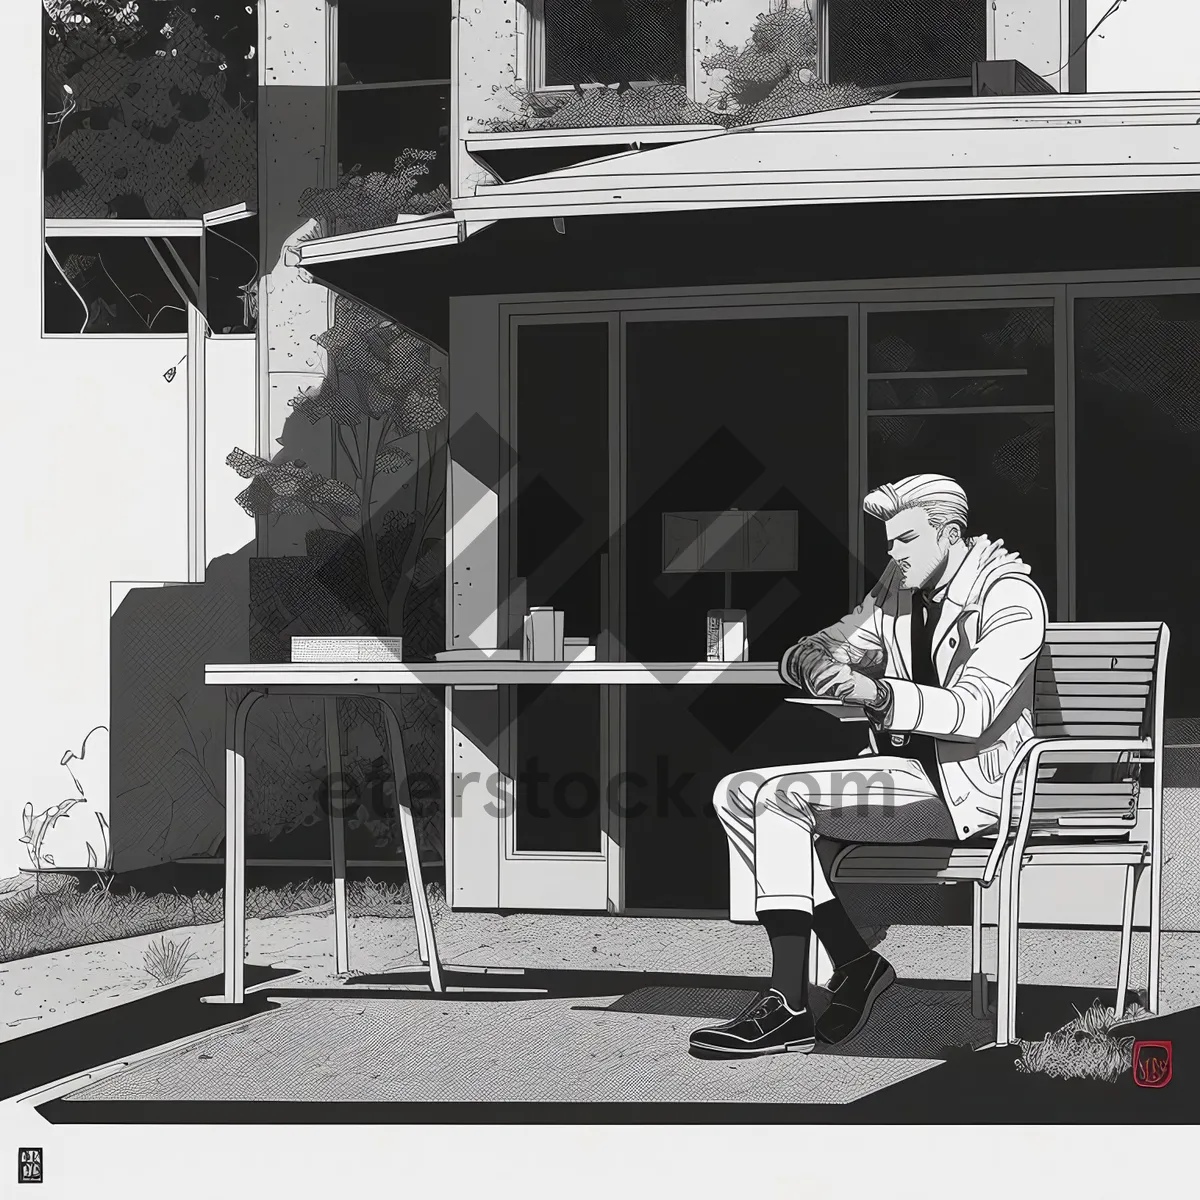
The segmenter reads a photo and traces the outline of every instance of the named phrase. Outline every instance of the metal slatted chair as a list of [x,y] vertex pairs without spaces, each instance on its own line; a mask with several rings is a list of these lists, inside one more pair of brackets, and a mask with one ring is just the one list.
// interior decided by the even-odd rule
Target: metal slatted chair
[[[1159,1010],[1161,897],[1163,700],[1169,628],[1161,623],[1051,623],[1036,667],[1035,736],[1023,746],[1003,778],[999,834],[961,844],[847,845],[833,858],[832,883],[971,883],[974,890],[971,963],[973,1010],[977,1016],[987,1015],[986,982],[982,961],[982,891],[998,881],[997,1046],[1015,1041],[1020,882],[1022,870],[1043,866],[1124,866],[1121,948],[1116,980],[1118,1008],[1123,1004],[1129,978],[1134,904],[1138,879],[1148,869],[1150,894],[1149,1010]],[[1151,786],[1142,787],[1142,770],[1153,763]]]

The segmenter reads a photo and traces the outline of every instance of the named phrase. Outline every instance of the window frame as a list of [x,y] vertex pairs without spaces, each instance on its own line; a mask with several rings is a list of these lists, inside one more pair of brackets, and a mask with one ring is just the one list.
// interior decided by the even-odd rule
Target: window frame
[[[455,194],[455,167],[457,136],[455,117],[456,102],[453,75],[457,54],[456,33],[452,25],[451,53],[447,77],[407,81],[388,81],[368,83],[339,83],[340,64],[339,32],[342,6],[330,4],[326,6],[326,42],[328,49],[326,64],[326,124],[329,152],[326,157],[323,186],[329,188],[338,186],[342,177],[339,170],[341,154],[339,133],[340,98],[343,93],[371,91],[397,91],[410,88],[441,88],[449,91],[449,102],[447,114],[450,191]],[[455,17],[448,13],[446,18],[454,22]]]
[[[135,238],[141,240],[156,238],[196,238],[199,245],[200,294],[203,299],[207,283],[205,239],[207,231],[257,214],[257,208],[244,203],[204,214],[201,218],[174,220],[153,220],[43,218],[42,239],[43,259],[49,251],[49,242],[56,238]],[[45,328],[45,274],[39,277],[39,333],[42,340],[116,341],[121,340],[166,340],[187,338],[191,329],[190,314],[185,330],[176,332],[70,333],[50,333]],[[204,314],[201,318],[205,338],[223,341],[253,340],[257,333],[224,334],[212,331]],[[188,301],[187,312],[193,306]]]
[[[115,219],[44,219],[41,243],[43,263],[47,255],[53,257],[49,242],[58,238],[129,238],[144,240],[154,237],[167,238],[198,238],[201,251],[201,269],[203,273],[203,223],[201,219],[132,221]],[[170,332],[141,331],[116,333],[50,332],[46,331],[46,285],[43,271],[39,276],[39,333],[42,340],[101,342],[128,340],[184,340],[188,337],[187,330]]]

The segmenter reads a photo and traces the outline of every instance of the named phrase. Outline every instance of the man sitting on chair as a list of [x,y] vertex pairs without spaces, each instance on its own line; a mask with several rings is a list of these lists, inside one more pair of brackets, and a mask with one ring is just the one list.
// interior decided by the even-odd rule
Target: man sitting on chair
[[[877,585],[852,613],[787,650],[779,667],[785,680],[815,695],[865,707],[872,746],[856,759],[746,771],[721,780],[713,800],[729,840],[731,920],[762,923],[771,942],[773,965],[769,989],[732,1022],[692,1033],[692,1052],[703,1056],[734,1057],[813,1049],[817,1039],[830,1044],[852,1039],[866,1023],[876,1000],[897,978],[887,960],[869,949],[831,889],[814,847],[817,836],[845,842],[892,843],[964,840],[997,824],[1003,775],[1022,744],[1032,736],[1034,673],[1047,621],[1045,601],[1023,560],[986,536],[967,537],[968,505],[964,490],[952,478],[924,473],[883,487],[865,496],[864,511],[885,523],[890,561]],[[831,1003],[816,1023],[807,1006],[809,939],[814,932],[832,960]]]

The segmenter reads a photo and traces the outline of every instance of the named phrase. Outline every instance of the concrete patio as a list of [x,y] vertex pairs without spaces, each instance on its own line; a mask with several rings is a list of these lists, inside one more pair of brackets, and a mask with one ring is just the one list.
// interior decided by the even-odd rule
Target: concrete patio
[[[492,978],[498,988],[546,989],[547,994],[384,992],[406,978],[397,970],[417,963],[411,920],[372,917],[351,919],[351,977],[333,975],[330,917],[306,916],[250,922],[249,961],[292,973],[271,983],[272,1008],[187,1040],[164,1050],[152,1050],[56,1094],[69,1105],[98,1101],[425,1102],[488,1101],[680,1101],[845,1104],[940,1066],[950,1056],[991,1040],[990,1028],[970,1018],[967,972],[969,931],[965,928],[891,927],[879,947],[895,965],[902,981],[881,1003],[871,1024],[854,1042],[815,1053],[729,1063],[691,1059],[686,1037],[698,1024],[732,1015],[769,970],[769,951],[761,929],[715,921],[517,914],[441,913],[436,922],[443,961],[478,970],[454,976],[450,982],[476,986]],[[1095,998],[1112,1005],[1118,946],[1116,931],[1026,930],[1022,937],[1021,1036],[1037,1039]],[[1168,1013],[1200,1005],[1200,935],[1166,934],[1163,939],[1163,1012]],[[1144,984],[1146,939],[1135,935],[1132,988]],[[335,989],[338,995],[287,995],[300,986]],[[483,976],[483,967],[517,970],[524,974]]]

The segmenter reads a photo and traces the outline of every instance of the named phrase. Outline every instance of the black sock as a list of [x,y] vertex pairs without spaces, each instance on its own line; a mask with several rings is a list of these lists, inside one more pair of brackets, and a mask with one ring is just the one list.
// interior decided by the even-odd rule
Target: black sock
[[773,964],[770,986],[782,994],[791,1009],[799,1010],[808,1006],[808,958],[812,919],[806,912],[795,910],[771,910],[760,913],[759,920],[766,930],[771,944]]
[[812,927],[836,968],[867,953],[869,948],[839,900],[835,898],[814,907]]

